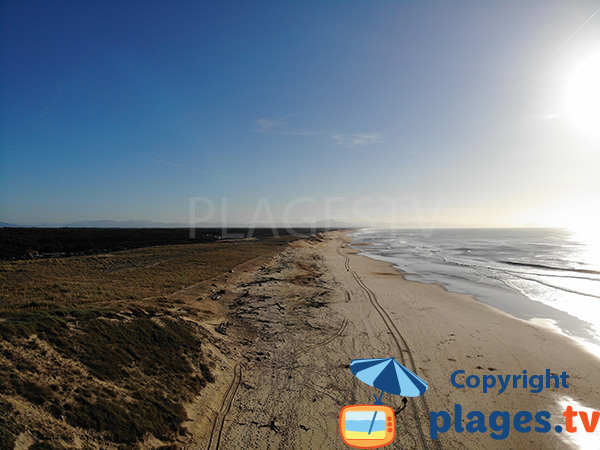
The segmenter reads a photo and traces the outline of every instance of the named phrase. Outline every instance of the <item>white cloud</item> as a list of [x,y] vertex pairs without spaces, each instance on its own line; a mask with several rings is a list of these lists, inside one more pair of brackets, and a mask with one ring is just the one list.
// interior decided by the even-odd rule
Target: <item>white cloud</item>
[[297,130],[289,129],[286,122],[282,119],[272,119],[262,118],[255,121],[257,128],[251,131],[258,133],[273,134],[306,137],[322,137],[333,140],[335,144],[347,147],[351,147],[362,146],[382,142],[381,134],[375,133],[365,133],[349,134],[318,131]]
[[374,133],[361,133],[359,134],[334,134],[330,137],[332,137],[336,144],[348,147],[352,147],[373,144],[382,142],[380,134]]
[[281,127],[284,123],[281,119],[269,119],[263,118],[254,121],[258,128],[252,131],[260,133],[264,133],[269,132],[277,128]]

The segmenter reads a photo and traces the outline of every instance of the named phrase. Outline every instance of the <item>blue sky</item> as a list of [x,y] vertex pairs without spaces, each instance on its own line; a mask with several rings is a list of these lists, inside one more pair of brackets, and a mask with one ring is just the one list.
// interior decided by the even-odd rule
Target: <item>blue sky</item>
[[[191,216],[217,222],[225,214],[229,222],[317,220],[332,216],[351,221],[384,223],[435,222],[458,225],[565,225],[588,220],[599,195],[600,137],[569,111],[569,81],[582,63],[600,53],[600,13],[587,22],[600,6],[597,1],[531,1],[373,2],[323,1],[238,2],[126,1],[117,2],[61,1],[1,2],[0,220],[14,223],[63,222],[100,219],[186,222],[190,215],[190,199],[201,198]],[[578,107],[587,120],[598,112],[598,92],[593,103]],[[200,206],[214,203],[214,214]]]

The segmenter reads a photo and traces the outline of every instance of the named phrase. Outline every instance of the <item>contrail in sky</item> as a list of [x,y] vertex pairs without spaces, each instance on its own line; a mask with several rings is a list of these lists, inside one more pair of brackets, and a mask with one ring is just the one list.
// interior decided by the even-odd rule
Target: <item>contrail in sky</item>
[[594,12],[575,32],[571,34],[563,44],[559,46],[555,52],[556,53],[560,51],[578,32],[582,29],[600,12],[600,8]]
[[235,178],[215,173],[205,171],[191,167],[163,160],[149,157],[133,153],[126,152],[129,154],[136,157],[147,160],[169,165],[176,167],[194,171],[197,172],[218,177],[235,181],[241,181]]

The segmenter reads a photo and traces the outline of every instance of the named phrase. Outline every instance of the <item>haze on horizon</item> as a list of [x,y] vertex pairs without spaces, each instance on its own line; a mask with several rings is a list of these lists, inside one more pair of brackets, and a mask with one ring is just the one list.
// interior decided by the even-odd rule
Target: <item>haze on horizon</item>
[[598,224],[597,206],[600,190],[600,17],[597,0],[539,0],[528,2],[363,2],[313,1],[293,2],[75,1],[1,2],[0,7],[0,221],[12,223],[59,223],[104,219],[186,223],[191,217],[209,222],[250,223],[302,223],[326,219],[382,225],[436,223],[458,226],[572,226]]

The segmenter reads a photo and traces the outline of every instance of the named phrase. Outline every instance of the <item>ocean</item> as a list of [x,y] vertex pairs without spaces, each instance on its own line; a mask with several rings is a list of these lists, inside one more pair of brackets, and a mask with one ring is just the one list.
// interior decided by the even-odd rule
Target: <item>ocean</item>
[[553,327],[584,344],[595,353],[600,355],[600,242],[595,230],[588,233],[553,228],[549,229],[451,229],[415,230],[363,229],[351,234],[354,244],[368,244],[353,247],[371,258],[390,262],[406,274],[406,279],[428,283],[442,283],[448,291],[472,294],[476,299],[517,317]]

